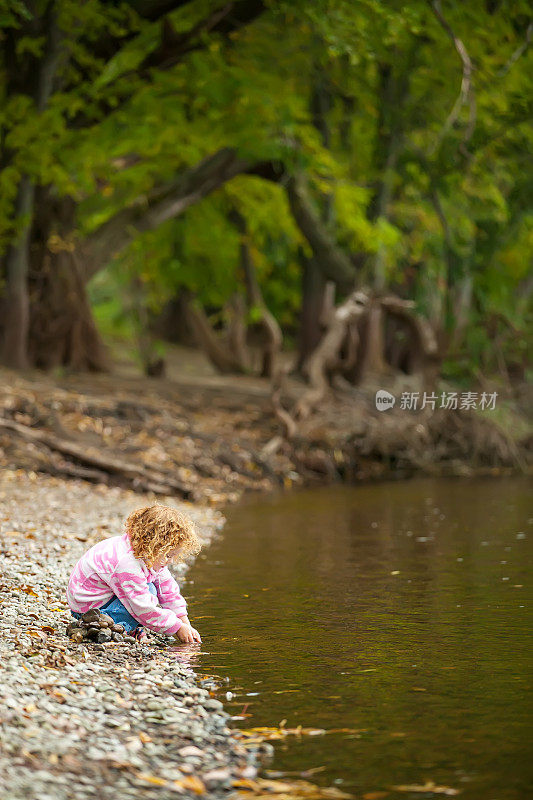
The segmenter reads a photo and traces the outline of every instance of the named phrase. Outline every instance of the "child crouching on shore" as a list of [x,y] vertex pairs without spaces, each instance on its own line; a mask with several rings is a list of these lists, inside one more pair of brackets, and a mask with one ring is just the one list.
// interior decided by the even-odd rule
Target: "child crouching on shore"
[[201,547],[192,520],[173,507],[153,505],[135,511],[126,518],[124,534],[108,538],[92,546],[76,564],[70,577],[67,589],[67,600],[73,616],[77,618],[91,609],[96,609],[108,615],[129,633],[139,639],[145,638],[144,627],[155,632],[175,637],[181,642],[201,642],[200,634],[191,626],[187,614],[187,605],[167,565],[199,552]]

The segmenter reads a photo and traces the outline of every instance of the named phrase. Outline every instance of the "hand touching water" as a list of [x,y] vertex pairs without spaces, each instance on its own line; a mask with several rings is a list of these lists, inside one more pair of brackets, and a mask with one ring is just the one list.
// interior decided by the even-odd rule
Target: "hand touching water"
[[201,643],[201,638],[199,633],[196,629],[191,626],[189,622],[184,622],[175,635],[175,636],[180,642],[185,643],[191,643],[196,642]]

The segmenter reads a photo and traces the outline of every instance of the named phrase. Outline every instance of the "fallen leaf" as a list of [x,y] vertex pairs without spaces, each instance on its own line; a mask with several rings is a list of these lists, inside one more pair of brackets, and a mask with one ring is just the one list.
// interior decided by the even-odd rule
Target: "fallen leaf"
[[[320,787],[307,781],[299,780],[291,782],[258,778],[254,781],[236,781],[232,784],[234,788],[247,790],[238,794],[243,797],[252,797],[256,800],[268,800],[273,797],[277,800],[295,800],[300,797],[304,800],[350,800],[353,796],[333,787]],[[252,791],[252,795],[248,793]]]
[[254,791],[259,789],[259,784],[255,781],[251,779],[246,779],[237,779],[232,782],[232,786],[236,788],[240,788]]
[[168,782],[164,779],[157,777],[157,776],[145,773],[137,773],[137,778],[154,785],[161,786],[166,786]]
[[397,791],[406,792],[413,792],[426,793],[441,794],[449,796],[454,796],[459,794],[461,790],[459,790],[449,787],[436,785],[433,781],[428,781],[423,785],[400,785],[392,786],[391,788]]
[[206,790],[205,785],[201,779],[196,776],[186,776],[183,780],[179,782],[185,789],[189,789],[197,794],[203,794]]
[[336,729],[330,729],[326,732],[329,733],[343,733],[354,734],[359,733],[366,732],[369,730],[367,729],[358,729],[342,728],[338,728]]

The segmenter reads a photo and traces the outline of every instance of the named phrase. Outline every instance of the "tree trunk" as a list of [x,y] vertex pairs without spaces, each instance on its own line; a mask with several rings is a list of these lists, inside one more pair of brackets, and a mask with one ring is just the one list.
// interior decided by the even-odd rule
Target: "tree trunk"
[[[75,202],[69,198],[57,199],[41,188],[35,198],[35,214],[29,242],[29,281],[30,311],[28,352],[30,364],[47,369],[62,365],[78,370],[106,370],[108,366],[105,349],[93,319],[86,291],[87,281],[129,244],[138,233],[154,229],[167,220],[176,217],[236,175],[247,171],[250,165],[238,158],[231,148],[223,148],[189,169],[164,186],[155,188],[148,198],[140,198],[139,202],[118,212],[82,242],[75,240]],[[205,331],[197,320],[197,329]]]
[[349,258],[341,249],[332,238],[327,228],[314,207],[311,198],[301,177],[288,179],[287,188],[287,193],[292,213],[297,224],[310,245],[317,264],[325,277],[337,284],[342,291],[348,291],[353,289],[356,278],[356,270]]
[[377,378],[391,369],[385,362],[384,355],[385,346],[383,310],[379,302],[373,301],[370,307],[362,325],[360,346],[356,369],[356,381],[359,385],[372,378]]
[[243,373],[245,368],[235,353],[230,350],[214,331],[202,307],[194,302],[187,303],[187,318],[196,340],[198,346],[204,351],[211,362],[220,373],[227,374]]
[[[306,258],[300,247],[300,261],[302,269],[302,297],[298,346],[297,370],[301,372],[306,361],[319,344],[323,331],[321,320],[324,300],[325,278],[315,257]],[[328,116],[331,111],[333,102],[330,85],[321,63],[315,63],[313,69],[313,81],[311,89],[310,110],[313,123],[319,134],[324,148],[331,149],[331,138]],[[320,219],[324,226],[324,233],[332,227],[334,215],[334,198],[331,192],[322,195]],[[293,198],[293,209],[298,208]]]
[[39,368],[50,369],[60,366],[65,366],[77,371],[105,371],[109,365],[105,348],[95,324],[87,295],[84,273],[77,257],[74,230],[75,203],[69,198],[55,200],[44,190],[39,190],[36,205],[36,214],[31,234],[29,283],[30,301],[30,321],[28,351],[30,363]]
[[[246,221],[237,209],[232,209],[229,216],[230,220],[235,226],[241,235],[240,252],[240,265],[246,293],[246,300],[248,308],[259,315],[259,319],[253,325],[259,329],[258,335],[260,340],[261,356],[260,377],[273,378],[276,368],[276,359],[282,347],[283,338],[280,326],[275,318],[266,306],[257,277],[256,270],[249,242]],[[243,362],[251,366],[252,359],[249,354]]]
[[27,280],[29,267],[29,239],[34,196],[34,187],[29,177],[23,176],[20,181],[15,208],[15,218],[22,221],[23,226],[17,241],[9,246],[5,259],[6,281],[4,304],[5,312],[3,329],[2,363],[16,369],[24,369],[28,363],[28,342],[30,311]]
[[152,324],[152,328],[155,335],[164,340],[170,342],[188,347],[194,347],[196,342],[186,319],[188,298],[187,290],[182,287],[176,291],[175,296],[166,303],[161,313]]
[[[13,211],[14,226],[17,231],[15,240],[8,247],[5,259],[6,285],[3,303],[5,311],[0,359],[7,365],[19,369],[28,366],[28,342],[30,330],[30,307],[28,285],[28,277],[30,266],[30,236],[34,211],[35,189],[34,180],[28,175],[22,174]],[[4,74],[4,92],[6,96],[21,94],[31,98],[37,112],[44,112],[53,89],[53,85],[60,54],[60,31],[56,21],[57,11],[55,2],[48,2],[42,10],[42,17],[32,14],[33,34],[40,33],[44,41],[42,58],[27,54],[21,55],[19,49],[19,30],[8,28],[4,37],[2,67]],[[4,168],[12,160],[13,154],[2,142],[1,162]]]
[[161,377],[165,375],[166,366],[164,358],[157,354],[150,311],[147,304],[145,287],[141,276],[135,274],[130,283],[130,311],[135,325],[138,351],[144,374],[150,377]]
[[107,354],[93,318],[82,274],[74,254],[70,252],[51,252],[42,262],[38,276],[38,289],[35,284],[31,299],[31,315],[29,353],[31,363],[37,367],[47,369],[64,366],[76,371],[105,371],[108,367]]
[[301,253],[302,271],[302,299],[298,345],[298,353],[297,368],[300,373],[304,364],[311,354],[319,344],[323,330],[321,323],[321,316],[324,300],[325,279],[314,257],[307,258]]
[[343,362],[339,355],[349,328],[367,311],[368,295],[362,291],[355,291],[342,303],[337,307],[333,309],[327,322],[326,330],[319,344],[309,358],[304,366],[304,372],[308,375],[310,387],[297,403],[295,410],[295,416],[302,419],[307,417],[326,394],[334,370],[343,366]]
[[234,293],[229,302],[228,307],[230,317],[227,329],[227,344],[230,351],[235,357],[237,361],[241,366],[241,371],[249,371],[251,368],[251,358],[247,343],[246,306],[244,299],[240,294]]
[[431,323],[414,310],[414,302],[401,299],[393,295],[381,297],[379,301],[384,311],[401,320],[407,325],[411,338],[409,350],[409,361],[407,371],[411,374],[420,374],[423,387],[427,391],[433,390],[439,373],[440,366],[443,356],[443,351]]

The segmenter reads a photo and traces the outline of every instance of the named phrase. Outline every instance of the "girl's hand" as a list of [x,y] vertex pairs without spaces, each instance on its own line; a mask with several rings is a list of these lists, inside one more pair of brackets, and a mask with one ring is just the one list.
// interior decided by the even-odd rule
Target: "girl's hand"
[[193,636],[195,642],[201,643],[202,641],[199,633],[196,629],[191,627],[191,629]]
[[183,623],[174,636],[177,638],[183,643],[191,643],[195,641],[193,634],[193,629],[188,623]]

